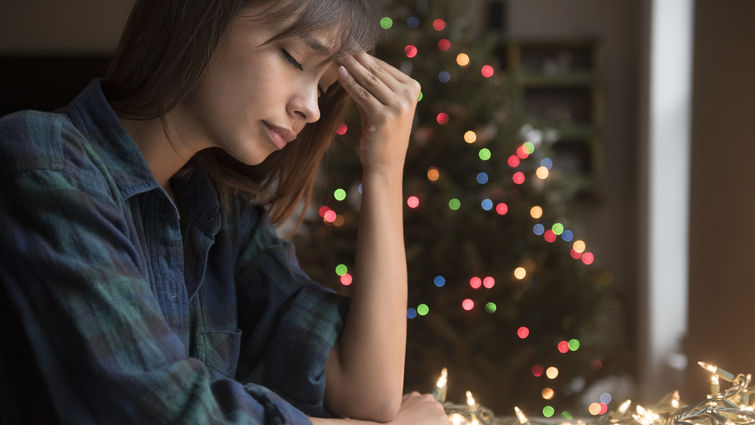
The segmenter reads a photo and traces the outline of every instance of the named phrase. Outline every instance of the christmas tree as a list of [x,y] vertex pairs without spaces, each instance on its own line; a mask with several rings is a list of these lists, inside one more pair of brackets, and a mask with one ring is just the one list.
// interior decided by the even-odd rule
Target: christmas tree
[[[380,20],[385,36],[377,55],[406,72],[423,85],[405,168],[405,238],[409,278],[408,341],[406,371],[406,390],[431,391],[442,368],[449,368],[449,400],[463,402],[465,390],[472,390],[477,401],[501,414],[511,414],[514,405],[545,415],[584,416],[588,413],[580,394],[590,383],[610,373],[619,358],[602,344],[601,318],[612,302],[610,282],[595,263],[595,255],[580,237],[579,224],[569,219],[579,185],[561,173],[550,156],[548,132],[529,124],[516,97],[516,79],[507,75],[496,53],[503,40],[474,26],[479,24],[463,17],[463,2],[433,1],[387,8],[392,12]],[[346,120],[322,166],[312,207],[295,241],[302,267],[313,279],[347,294],[351,281],[348,269],[353,261],[360,194],[361,167],[358,159],[359,117],[356,111]]]

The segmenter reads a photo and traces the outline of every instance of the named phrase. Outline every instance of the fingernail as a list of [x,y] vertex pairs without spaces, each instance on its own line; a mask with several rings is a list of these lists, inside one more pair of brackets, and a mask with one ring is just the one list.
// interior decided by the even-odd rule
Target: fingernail
[[347,69],[343,66],[339,66],[338,71],[339,75],[343,77],[343,78],[347,78],[349,75],[349,73]]

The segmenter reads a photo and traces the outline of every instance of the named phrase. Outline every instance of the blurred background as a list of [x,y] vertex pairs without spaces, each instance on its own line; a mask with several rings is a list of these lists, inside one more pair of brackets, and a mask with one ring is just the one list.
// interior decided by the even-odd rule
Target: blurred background
[[[755,342],[747,336],[755,317],[750,305],[755,296],[751,266],[755,251],[755,208],[750,171],[755,152],[755,25],[755,1],[731,0],[567,0],[385,1],[381,14],[385,40],[378,52],[422,83],[423,93],[407,164],[406,196],[417,196],[406,212],[411,291],[407,390],[431,391],[442,367],[449,367],[449,398],[462,403],[464,390],[471,389],[482,403],[505,415],[515,403],[540,414],[545,405],[585,417],[592,402],[614,403],[623,397],[651,401],[677,388],[687,401],[703,399],[707,390],[706,375],[695,363],[702,359],[734,372],[755,372]],[[0,2],[0,115],[26,108],[52,110],[68,103],[93,77],[103,76],[133,1],[129,0],[94,0]],[[336,264],[348,265],[357,203],[348,203],[359,183],[351,138],[358,136],[358,122],[351,117],[323,166],[326,170],[315,205],[296,240],[302,267],[318,281],[348,293]],[[549,379],[535,368],[560,367],[561,378]],[[344,223],[325,220],[322,208],[329,207]],[[344,188],[346,202],[336,198],[334,188]],[[511,181],[518,170],[527,182]],[[545,179],[536,174],[542,166],[549,170]],[[469,310],[463,304],[467,299],[477,303]],[[533,214],[532,206],[541,206],[544,212]],[[575,241],[586,243],[575,253]]]

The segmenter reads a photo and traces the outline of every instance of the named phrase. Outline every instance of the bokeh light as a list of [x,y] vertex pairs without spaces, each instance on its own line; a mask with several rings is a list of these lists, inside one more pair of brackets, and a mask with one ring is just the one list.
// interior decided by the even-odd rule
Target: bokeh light
[[517,336],[521,339],[525,339],[529,336],[530,332],[530,331],[527,327],[523,326],[522,326],[517,329]]
[[553,389],[549,387],[545,387],[541,392],[542,399],[549,400],[553,398],[555,394]]
[[523,172],[520,171],[513,174],[512,179],[515,184],[516,184],[520,185],[524,183],[526,178]]
[[581,258],[582,262],[586,265],[590,265],[593,264],[594,260],[594,255],[590,252],[584,252]]
[[520,266],[516,267],[513,273],[515,278],[518,280],[522,280],[526,277],[527,273],[525,268]]
[[578,252],[573,249],[571,249],[570,254],[573,259],[577,260],[581,258],[582,255],[583,254]]
[[481,73],[483,77],[488,78],[492,77],[493,76],[495,72],[493,67],[489,65],[484,65],[481,69]]
[[546,157],[547,158],[543,158],[540,162],[541,166],[543,166],[550,170],[552,167],[553,166],[552,161],[551,159]]
[[418,27],[419,25],[419,19],[413,16],[410,16],[407,20],[407,25],[408,27],[413,29]]
[[440,51],[447,51],[451,48],[451,44],[449,40],[444,38],[438,41],[437,46]]
[[444,286],[446,282],[445,278],[442,276],[439,275],[435,277],[433,281],[434,285],[439,288]]
[[563,354],[568,352],[569,350],[569,345],[567,341],[560,341],[557,345],[557,350],[561,353]]
[[488,276],[483,279],[483,286],[488,289],[490,289],[494,287],[495,285],[495,280],[492,276]]
[[481,203],[481,208],[486,211],[490,211],[493,207],[493,205],[494,205],[492,200],[485,198]]
[[469,144],[475,143],[477,140],[477,135],[474,131],[470,130],[465,132],[464,137],[465,142]]
[[555,412],[555,409],[551,406],[548,405],[544,406],[542,411],[543,415],[545,418],[549,418],[553,416]]
[[609,393],[605,392],[601,394],[599,398],[601,403],[608,404],[610,404],[612,400],[612,395]]
[[333,223],[336,219],[336,212],[332,210],[328,210],[328,211],[324,213],[323,218],[325,222],[329,223]]
[[435,19],[432,24],[433,28],[437,31],[442,31],[446,26],[446,22],[442,19]]
[[456,58],[456,60],[457,64],[461,67],[467,67],[470,63],[470,57],[465,53],[459,53]]
[[404,47],[404,52],[407,58],[413,58],[417,56],[418,50],[416,46],[412,45],[408,45]]
[[341,215],[336,215],[336,217],[332,224],[336,227],[342,227],[345,222],[345,220],[343,216]]
[[328,212],[326,211],[330,211],[330,208],[327,206],[323,206],[319,208],[318,212],[320,216],[324,218],[324,215]]
[[348,130],[348,126],[344,123],[341,123],[338,127],[336,131],[337,134],[340,135],[344,135],[346,134]]
[[440,174],[438,168],[434,166],[428,168],[427,175],[428,180],[434,182],[438,180],[440,176]]
[[542,376],[544,372],[544,368],[542,365],[536,364],[531,368],[531,374],[532,372],[533,376],[538,377]]
[[536,175],[539,179],[544,180],[548,178],[550,173],[548,169],[549,168],[547,168],[543,166],[539,166],[536,171]]
[[444,125],[448,123],[450,119],[448,114],[443,112],[437,114],[436,119],[437,123],[441,125]]
[[417,313],[421,316],[426,316],[429,312],[429,306],[428,306],[425,304],[419,304],[417,307]]
[[585,242],[581,240],[578,240],[573,243],[573,250],[580,254],[584,252],[586,248],[586,246]]
[[564,241],[567,242],[568,242],[572,241],[573,237],[573,232],[570,230],[564,230],[564,231],[561,236]]
[[340,283],[345,286],[348,286],[352,284],[353,278],[351,274],[347,273],[340,277]]
[[497,310],[497,305],[493,302],[489,302],[485,304],[485,311],[491,314],[496,312]]
[[533,233],[538,236],[540,236],[544,234],[545,230],[544,225],[540,223],[538,223],[533,226]]
[[594,416],[599,415],[600,413],[601,408],[600,403],[594,402],[589,405],[588,410],[589,413]]
[[559,374],[559,371],[557,367],[551,366],[546,369],[545,373],[547,378],[551,379],[552,380],[557,378]]
[[496,211],[499,215],[503,215],[502,216],[507,214],[509,209],[507,204],[503,202],[496,204]]
[[485,184],[489,181],[489,177],[487,173],[483,172],[479,172],[476,176],[476,181],[480,184]]
[[419,96],[418,97],[418,102],[421,102],[423,98],[423,92],[420,92]]
[[348,268],[347,266],[343,264],[338,264],[335,269],[335,273],[339,276],[342,276],[348,272]]
[[446,71],[442,71],[438,74],[438,78],[441,83],[447,83],[450,81],[451,77],[450,73]]
[[492,155],[491,151],[487,148],[483,148],[479,151],[478,155],[481,160],[486,161],[490,159]]
[[380,20],[380,26],[384,29],[390,29],[393,25],[393,20],[389,17],[382,17]]
[[475,304],[473,300],[467,298],[462,301],[462,308],[466,311],[470,311],[473,309],[474,309]]
[[526,153],[527,152],[528,155],[533,153],[535,149],[535,146],[533,142],[527,141],[522,146],[522,147]]
[[482,284],[482,280],[478,277],[474,276],[476,277],[472,277],[469,282],[470,287],[474,289],[478,289],[480,288]]
[[459,199],[455,198],[453,198],[449,201],[449,205],[448,203],[450,209],[455,211],[460,209],[460,207],[461,203]]
[[407,309],[407,317],[408,319],[412,319],[416,318],[417,314],[417,312],[415,308],[411,308],[411,307]]
[[520,165],[520,161],[519,157],[515,155],[510,155],[507,161],[507,162],[510,167],[515,168],[519,166]]
[[529,154],[525,149],[522,144],[522,146],[519,146],[516,151],[516,155],[521,159],[527,159],[529,156]]
[[413,209],[418,207],[420,203],[420,201],[418,197],[416,196],[411,196],[407,199],[407,203],[408,207]]
[[551,229],[557,236],[562,234],[564,230],[564,228],[563,224],[556,222],[558,223],[554,223]]
[[580,348],[581,344],[579,340],[577,339],[570,339],[568,343],[569,350],[572,351],[576,351]]
[[336,200],[338,201],[342,201],[346,199],[346,192],[344,189],[340,188],[339,188],[335,190],[333,195]]
[[537,206],[533,206],[530,210],[530,215],[533,219],[537,219],[536,220],[541,218],[543,214],[543,210],[542,207],[535,205]]
[[545,231],[543,236],[547,243],[553,243],[557,240],[557,235],[551,230],[549,229]]

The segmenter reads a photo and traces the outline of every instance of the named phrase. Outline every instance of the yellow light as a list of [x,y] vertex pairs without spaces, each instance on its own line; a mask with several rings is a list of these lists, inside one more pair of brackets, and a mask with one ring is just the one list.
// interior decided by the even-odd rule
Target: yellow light
[[473,425],[479,425],[479,422],[475,416],[470,424]]
[[439,388],[446,386],[447,382],[447,368],[443,368],[441,372],[441,374],[437,382],[436,386]]
[[459,53],[456,58],[457,64],[462,67],[467,67],[470,63],[470,59],[468,55],[464,53]]
[[439,178],[439,172],[438,168],[433,166],[433,167],[428,168],[427,175],[428,180],[434,182],[438,180]]
[[453,425],[461,425],[466,422],[466,421],[464,417],[458,413],[455,413],[451,415],[449,419],[450,419]]
[[549,176],[549,169],[544,166],[539,166],[536,171],[536,175],[539,179],[544,180],[548,178]]
[[533,206],[530,211],[530,214],[532,218],[537,220],[541,218],[543,214],[543,210],[542,207],[538,206]]
[[467,390],[466,393],[467,403],[470,407],[474,407],[476,406],[476,402],[473,396],[472,395],[471,391]]
[[680,404],[680,397],[679,392],[675,390],[672,396],[671,402],[671,406],[676,409],[678,409]]
[[626,413],[628,409],[632,402],[631,399],[627,399],[629,400],[626,400],[619,406],[618,411],[622,415]]
[[527,273],[525,268],[520,266],[520,267],[515,268],[514,272],[514,276],[517,280],[521,280],[525,278]]
[[573,243],[573,250],[578,253],[582,253],[586,250],[586,246],[585,242],[581,240],[578,240]]
[[469,144],[475,143],[477,140],[477,136],[475,132],[471,130],[465,132],[464,137],[465,142]]
[[341,215],[337,215],[335,221],[333,222],[334,226],[339,227],[343,226],[345,222],[345,220],[343,216]]
[[557,378],[559,373],[559,371],[556,367],[550,366],[552,367],[548,367],[546,371],[546,376],[550,379],[552,380]]
[[514,410],[519,422],[523,425],[527,423],[528,419],[518,406],[514,406]]
[[589,405],[588,410],[589,413],[594,416],[600,414],[601,408],[600,404],[595,402]]
[[548,387],[547,387],[542,390],[541,395],[543,399],[548,400],[552,399],[554,396],[554,390]]

